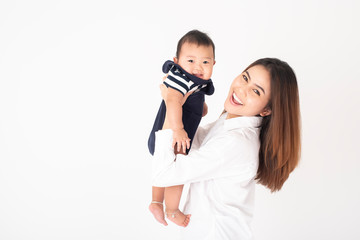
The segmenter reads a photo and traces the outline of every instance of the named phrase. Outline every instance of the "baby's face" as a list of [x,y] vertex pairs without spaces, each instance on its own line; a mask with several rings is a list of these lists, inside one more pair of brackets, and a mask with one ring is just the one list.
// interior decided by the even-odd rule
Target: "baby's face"
[[196,44],[185,42],[181,48],[180,54],[178,59],[174,57],[174,62],[181,66],[184,70],[193,75],[204,80],[209,80],[211,77],[213,69],[213,66],[215,63],[213,52],[213,48],[210,46],[199,46]]

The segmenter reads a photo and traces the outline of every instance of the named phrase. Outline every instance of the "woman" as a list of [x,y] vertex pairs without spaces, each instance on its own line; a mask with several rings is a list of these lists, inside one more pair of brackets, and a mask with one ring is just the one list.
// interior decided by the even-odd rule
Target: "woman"
[[[252,239],[250,224],[252,219],[255,187],[256,181],[269,188],[272,192],[280,190],[287,179],[298,163],[300,156],[300,118],[298,88],[295,74],[287,63],[273,58],[258,59],[253,63],[233,81],[224,104],[224,112],[218,120],[198,130],[194,138],[192,149],[188,155],[175,155],[171,146],[172,140],[172,132],[164,125],[164,130],[157,132],[155,153],[153,163],[153,186],[162,187],[173,186],[190,183],[188,197],[184,210],[184,214],[191,214],[191,219],[189,224],[182,232],[184,239]],[[166,224],[162,207],[163,195],[153,195],[153,201],[158,202],[158,211],[151,211],[162,223]]]

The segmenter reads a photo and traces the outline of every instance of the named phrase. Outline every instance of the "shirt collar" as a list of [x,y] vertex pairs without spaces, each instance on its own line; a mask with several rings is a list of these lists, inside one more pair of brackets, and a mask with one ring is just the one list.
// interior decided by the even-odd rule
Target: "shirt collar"
[[248,128],[246,127],[255,128],[259,128],[261,124],[262,120],[262,117],[258,117],[254,116],[248,117],[244,116],[228,119],[226,119],[228,113],[226,113],[221,116],[224,120],[224,127],[226,130],[230,130],[238,128]]
[[[182,78],[186,78],[192,81],[197,85],[213,83],[211,79],[206,80],[199,78],[194,75],[191,74],[186,71],[179,65],[170,60],[167,60],[163,65],[163,69],[162,69],[164,73],[168,73],[170,71],[174,74]],[[176,73],[177,69],[179,71],[177,75]],[[210,93],[209,95],[211,95]]]

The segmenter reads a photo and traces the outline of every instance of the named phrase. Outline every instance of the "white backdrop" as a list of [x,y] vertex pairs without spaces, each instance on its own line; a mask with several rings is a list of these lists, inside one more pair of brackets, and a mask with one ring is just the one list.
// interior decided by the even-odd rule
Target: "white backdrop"
[[216,44],[216,62],[212,79],[216,88],[215,94],[207,99],[209,114],[203,119],[203,124],[213,121],[220,115],[229,84],[248,64],[261,57],[276,57],[288,62],[297,74],[301,101],[303,150],[300,164],[280,192],[272,194],[262,186],[257,185],[256,206],[253,227],[256,239],[296,240],[309,239],[360,239],[359,219],[360,209],[360,155],[358,139],[359,133],[359,55],[360,5],[358,1],[178,1],[8,1],[0,2],[0,239],[34,239],[38,240],[59,239],[176,239],[178,228],[173,225],[163,227],[155,222],[147,209],[151,196],[150,172],[151,168],[147,146],[147,138],[160,102],[158,86],[162,77],[161,67],[164,61],[174,56],[177,42],[188,30],[197,29],[208,33]]

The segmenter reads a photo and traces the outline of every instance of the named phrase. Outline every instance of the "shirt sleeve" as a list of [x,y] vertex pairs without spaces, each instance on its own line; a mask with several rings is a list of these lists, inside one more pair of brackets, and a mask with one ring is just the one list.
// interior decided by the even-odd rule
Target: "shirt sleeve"
[[192,148],[188,155],[175,155],[171,146],[172,138],[172,132],[169,128],[168,130],[158,131],[156,134],[155,152],[153,158],[153,165],[152,186],[164,187],[172,186],[218,178],[231,177],[236,176],[240,179],[247,180],[253,178],[257,171],[258,157],[258,141],[238,134],[226,134],[218,136],[214,136],[205,143],[196,149]]
[[186,79],[174,74],[170,71],[169,71],[168,75],[164,82],[164,83],[166,87],[170,87],[178,91],[184,95],[188,92],[189,92],[191,83],[189,83]]

